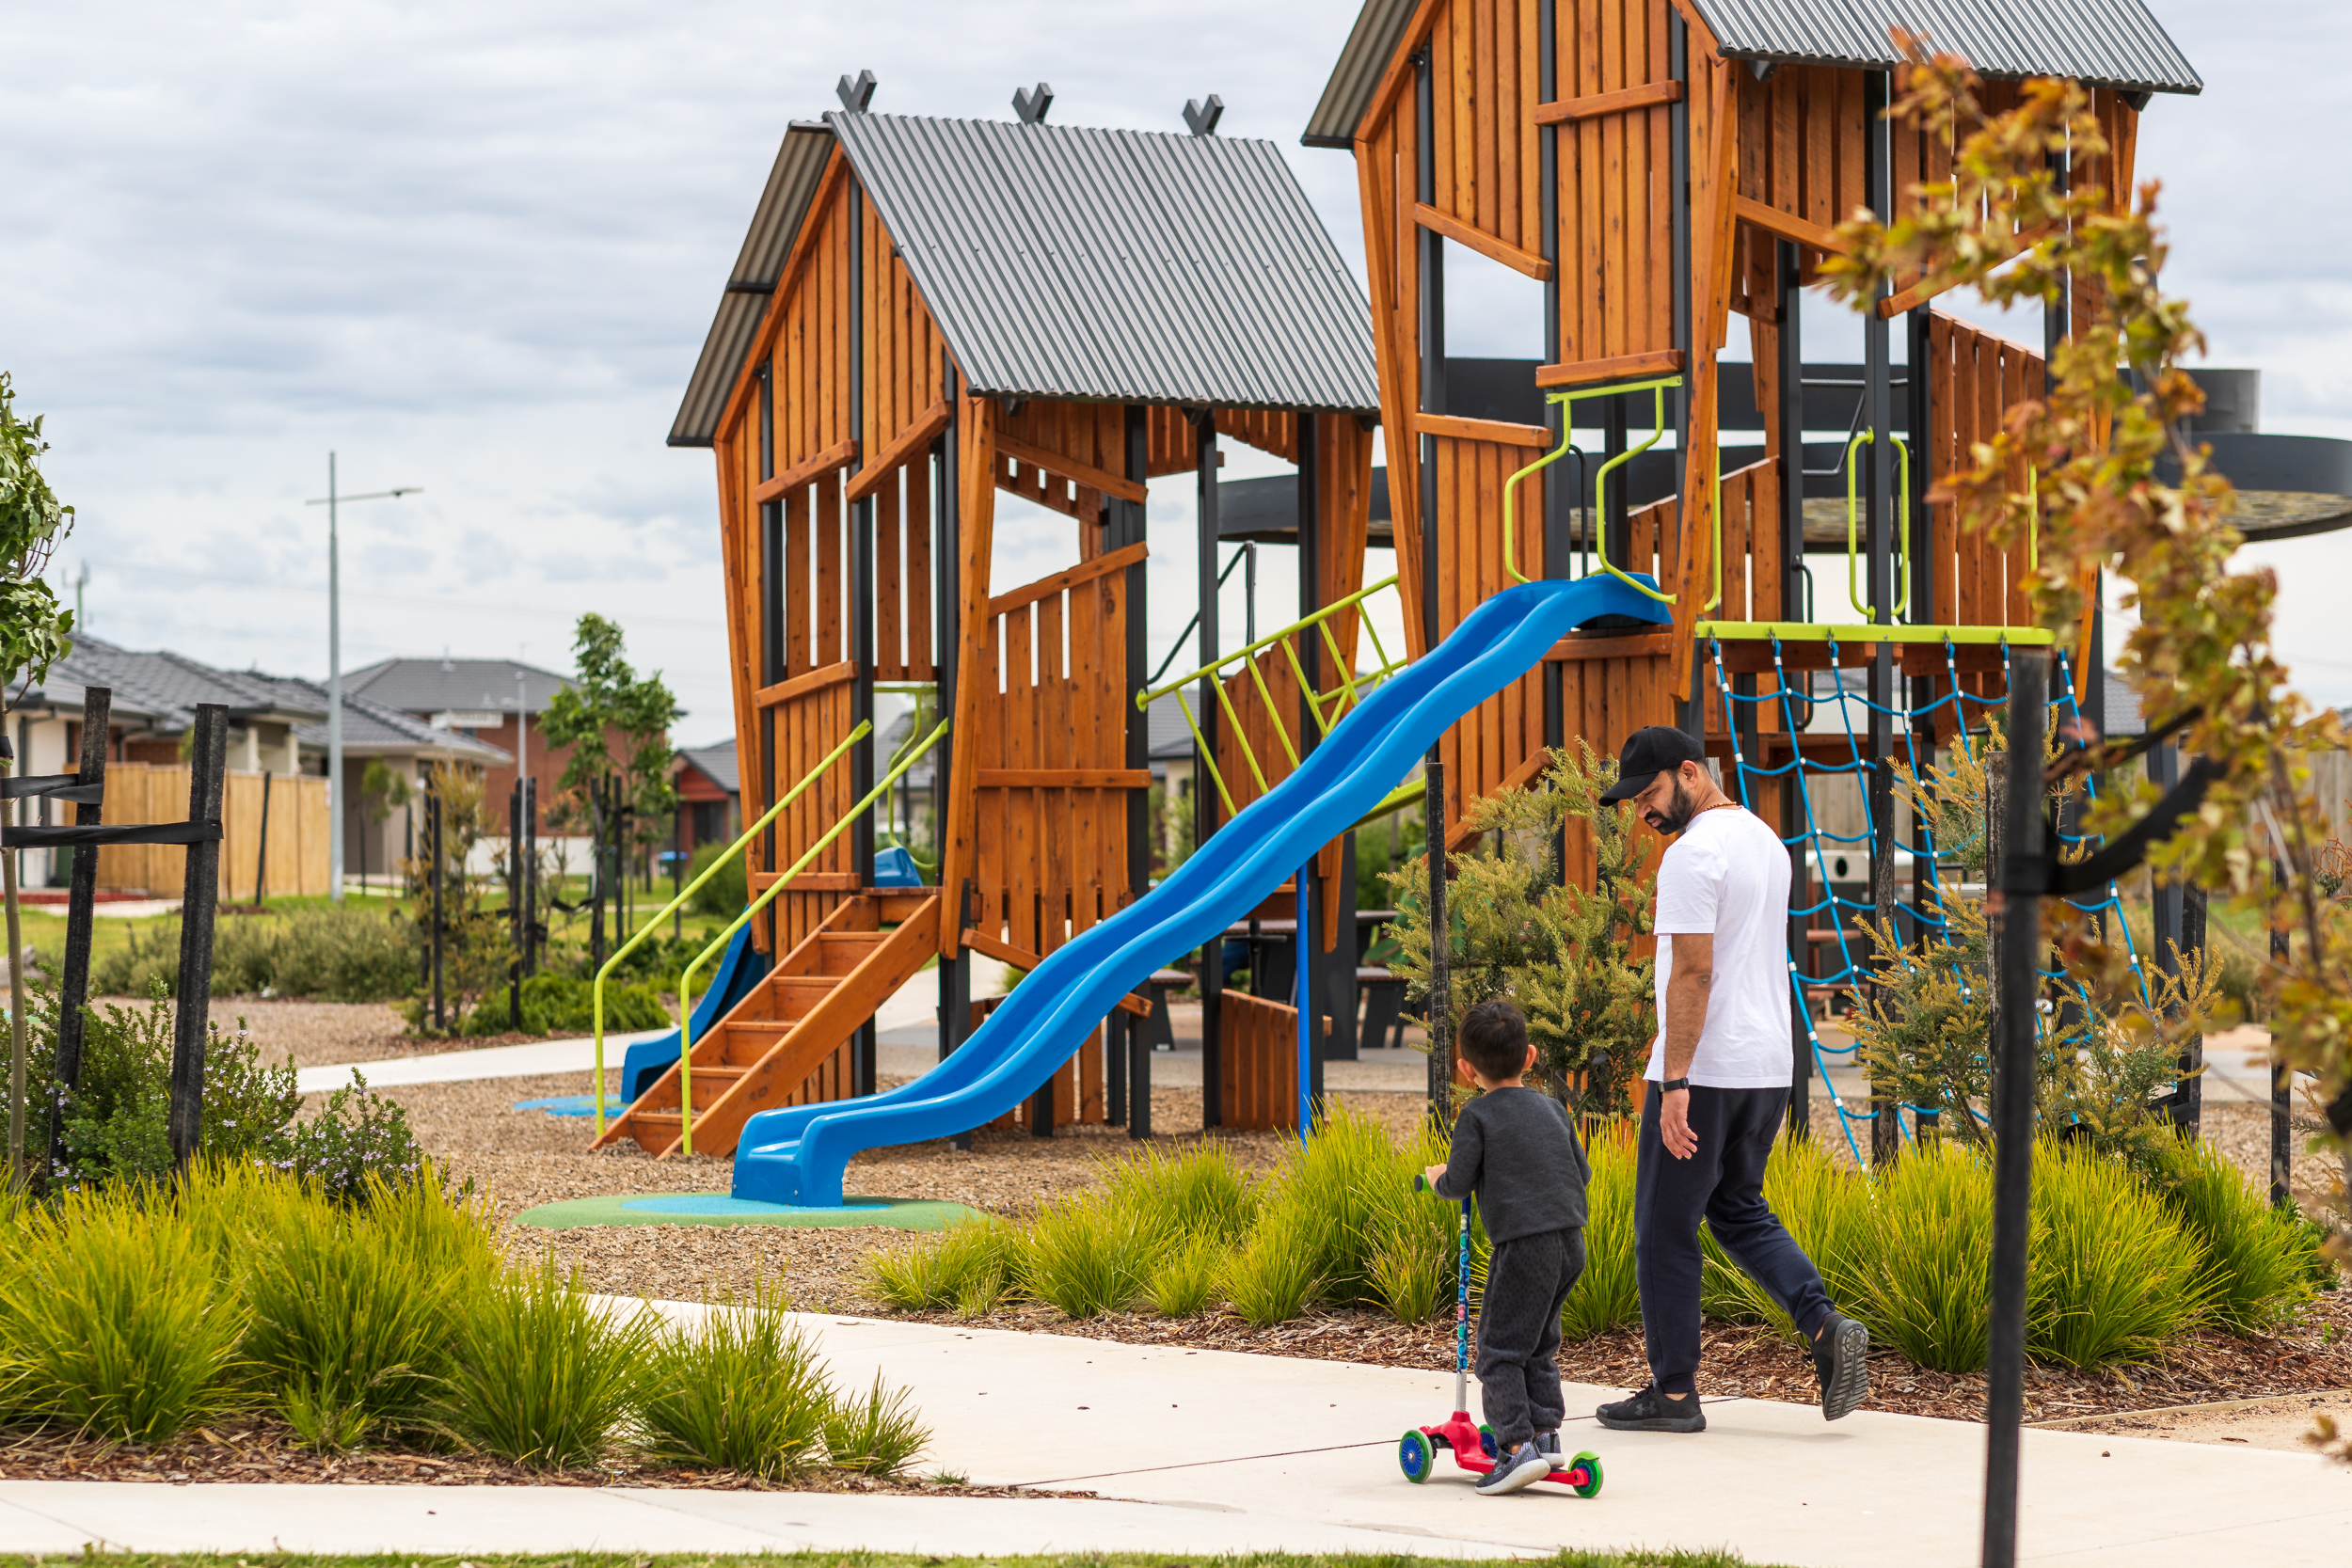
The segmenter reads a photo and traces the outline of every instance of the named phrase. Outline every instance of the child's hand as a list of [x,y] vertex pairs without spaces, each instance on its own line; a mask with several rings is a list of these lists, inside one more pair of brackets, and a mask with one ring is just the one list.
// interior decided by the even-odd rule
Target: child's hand
[[1435,1190],[1448,1170],[1448,1165],[1443,1163],[1427,1166],[1424,1173],[1424,1179],[1431,1190]]

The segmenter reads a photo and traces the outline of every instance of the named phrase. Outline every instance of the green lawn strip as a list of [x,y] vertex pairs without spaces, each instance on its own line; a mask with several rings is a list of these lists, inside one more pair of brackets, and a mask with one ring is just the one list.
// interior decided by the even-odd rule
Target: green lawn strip
[[[803,1553],[734,1555],[571,1553],[513,1556],[477,1553],[435,1556],[405,1554],[340,1556],[281,1553],[230,1555],[110,1553],[104,1559],[110,1568],[1457,1568],[1461,1560],[1406,1556],[1256,1554],[1179,1558],[1170,1553],[973,1557],[944,1558],[915,1554],[822,1551]],[[1513,1560],[1558,1568],[1769,1568],[1724,1551],[1599,1552],[1565,1550],[1550,1558],[1519,1558]]]

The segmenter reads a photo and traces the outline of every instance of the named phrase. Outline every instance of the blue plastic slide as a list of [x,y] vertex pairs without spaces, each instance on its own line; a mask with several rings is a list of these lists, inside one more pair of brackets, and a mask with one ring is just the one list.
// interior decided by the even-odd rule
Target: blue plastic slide
[[818,1208],[841,1205],[846,1163],[860,1150],[950,1136],[985,1124],[1028,1099],[1074,1052],[1122,995],[1172,958],[1214,939],[1392,790],[1451,723],[1532,669],[1565,632],[1597,622],[1660,624],[1663,607],[1609,576],[1517,585],[1482,603],[1441,644],[1375,689],[1280,784],[1231,821],[1149,895],[1049,954],[948,1060],[913,1083],[876,1096],[766,1111],[748,1120],[738,1145],[732,1193],[739,1198]]
[[[736,932],[704,994],[697,999],[693,1015],[693,1037],[698,1041],[707,1038],[719,1022],[767,977],[771,961],[751,945],[749,924]],[[628,1045],[621,1070],[618,1099],[624,1106],[640,1099],[680,1056],[680,1036],[675,1031]],[[585,1101],[593,1109],[593,1094]]]

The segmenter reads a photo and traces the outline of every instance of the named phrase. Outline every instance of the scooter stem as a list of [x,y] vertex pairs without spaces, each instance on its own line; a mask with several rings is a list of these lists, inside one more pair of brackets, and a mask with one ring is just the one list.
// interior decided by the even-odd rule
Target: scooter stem
[[1454,1408],[1457,1413],[1466,1413],[1469,1324],[1468,1303],[1468,1269],[1470,1243],[1470,1198],[1467,1196],[1461,1201],[1461,1214],[1458,1230],[1457,1276],[1456,1370]]

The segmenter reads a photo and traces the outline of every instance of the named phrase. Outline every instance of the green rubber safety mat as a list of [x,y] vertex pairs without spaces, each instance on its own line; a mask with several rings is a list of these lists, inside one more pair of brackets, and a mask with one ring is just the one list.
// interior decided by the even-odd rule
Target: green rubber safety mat
[[981,1217],[978,1212],[958,1203],[934,1200],[903,1200],[871,1196],[849,1196],[842,1207],[799,1207],[739,1199],[723,1194],[660,1194],[638,1196],[620,1195],[567,1200],[535,1207],[516,1216],[516,1224],[554,1230],[587,1226],[634,1226],[656,1225],[713,1226],[760,1225],[808,1227],[876,1227],[920,1231],[940,1230],[960,1220]]

